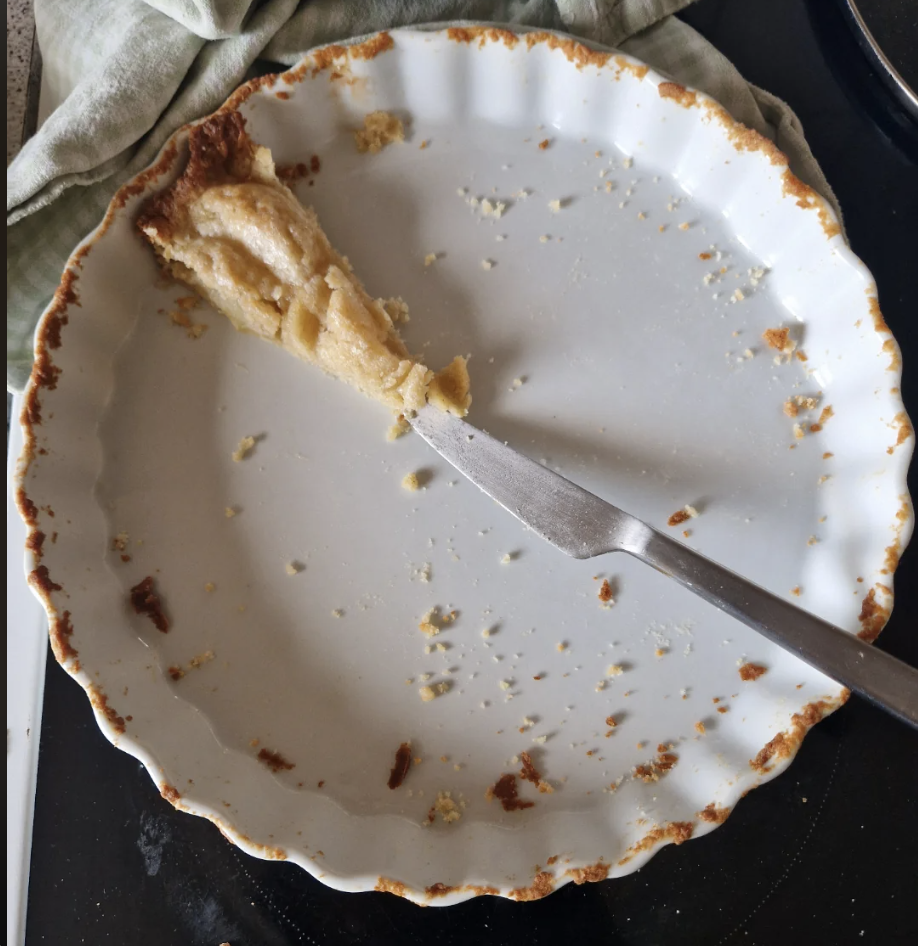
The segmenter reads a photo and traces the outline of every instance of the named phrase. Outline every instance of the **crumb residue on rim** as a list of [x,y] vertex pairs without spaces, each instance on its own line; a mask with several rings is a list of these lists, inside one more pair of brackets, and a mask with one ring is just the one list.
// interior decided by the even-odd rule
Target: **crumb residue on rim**
[[620,866],[629,862],[633,857],[642,852],[650,850],[659,843],[671,843],[679,845],[692,837],[694,830],[694,822],[671,822],[662,827],[655,827],[642,839],[630,847],[623,858],[617,862]]
[[553,892],[554,886],[554,876],[551,872],[543,871],[537,871],[532,884],[528,887],[522,887],[511,889],[508,894],[510,898],[522,902],[538,900],[547,896]]
[[86,687],[91,703],[96,712],[104,717],[119,736],[126,731],[125,720],[122,716],[118,715],[108,702],[108,697],[102,689],[94,684],[90,683]]
[[718,825],[723,824],[731,812],[731,808],[718,807],[712,802],[696,814],[701,821]]
[[890,610],[878,602],[876,588],[870,588],[863,600],[858,619],[861,625],[861,629],[856,636],[868,643],[873,643],[879,635],[889,618]]
[[848,690],[843,690],[839,698],[833,701],[820,700],[809,703],[800,712],[792,715],[790,729],[777,733],[749,763],[752,769],[762,774],[769,772],[774,766],[774,761],[793,756],[809,729],[825,716],[846,702],[850,694]]

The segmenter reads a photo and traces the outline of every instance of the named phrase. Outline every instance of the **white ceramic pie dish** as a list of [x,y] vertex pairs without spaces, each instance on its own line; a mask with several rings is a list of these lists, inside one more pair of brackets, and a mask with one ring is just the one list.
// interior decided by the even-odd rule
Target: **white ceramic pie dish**
[[[385,410],[201,308],[187,314],[208,331],[194,340],[168,316],[187,291],[163,281],[132,224],[140,202],[179,173],[185,136],[180,132],[153,168],[119,193],[101,227],[79,247],[37,334],[37,366],[27,393],[19,505],[31,531],[26,571],[49,613],[56,656],[88,692],[105,735],[144,763],[169,802],[213,821],[231,841],[259,857],[291,859],[339,890],[386,889],[422,903],[449,904],[484,892],[532,900],[567,882],[618,876],[642,866],[660,844],[700,836],[720,824],[741,796],[788,765],[808,727],[846,699],[840,687],[630,559],[573,562],[531,537],[412,436],[387,444]],[[679,527],[700,550],[783,595],[799,588],[801,605],[854,632],[878,634],[892,606],[892,572],[913,525],[904,479],[913,443],[899,394],[899,352],[880,316],[873,279],[844,243],[830,209],[790,174],[781,155],[714,105],[625,57],[594,53],[564,37],[473,29],[382,34],[356,46],[320,49],[289,73],[245,87],[230,100],[280,164],[321,163],[295,185],[374,296],[404,295],[413,314],[403,336],[435,366],[468,351],[475,399],[470,420],[657,526],[688,504],[700,514]],[[408,142],[359,156],[350,133],[376,107],[410,118]],[[528,751],[554,793],[519,783],[530,810],[505,812],[484,793]],[[165,636],[129,607],[130,586],[154,575],[173,626]],[[775,363],[761,333],[784,325],[806,356]],[[417,763],[396,791],[386,787],[396,747],[410,739]],[[416,627],[433,605],[458,617],[430,641]],[[462,804],[458,822],[427,814],[441,791]],[[819,407],[790,419],[781,406],[792,397],[819,397]],[[451,689],[429,704],[417,695],[426,673]],[[430,473],[426,490],[406,494],[401,476],[419,468]],[[261,436],[253,455],[238,464],[230,456],[243,435]],[[616,603],[604,609],[596,599],[601,578],[612,581]],[[744,683],[737,667],[751,661],[768,671]],[[502,217],[482,214],[482,199],[506,203]],[[678,757],[669,770],[653,765],[662,750]]]

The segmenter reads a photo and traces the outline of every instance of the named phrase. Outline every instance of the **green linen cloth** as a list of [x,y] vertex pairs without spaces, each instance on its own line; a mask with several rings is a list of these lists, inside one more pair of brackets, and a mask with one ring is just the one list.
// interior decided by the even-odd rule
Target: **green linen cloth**
[[464,20],[561,30],[595,44],[621,49],[682,83],[705,91],[724,105],[738,120],[775,140],[802,179],[833,201],[832,194],[805,140],[798,119],[783,101],[747,83],[728,60],[691,28],[671,15],[692,0],[305,0],[35,0],[37,38],[43,57],[43,83],[60,104],[8,168],[7,319],[7,384],[11,391],[24,388],[33,360],[32,339],[36,322],[53,295],[70,251],[100,221],[115,190],[150,163],[175,129],[216,109],[239,84],[271,63],[290,66],[312,47],[392,27]]

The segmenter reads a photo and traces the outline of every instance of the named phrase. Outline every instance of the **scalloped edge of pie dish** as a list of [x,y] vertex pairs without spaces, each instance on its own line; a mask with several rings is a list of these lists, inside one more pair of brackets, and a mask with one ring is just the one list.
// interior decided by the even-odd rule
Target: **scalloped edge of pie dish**
[[[704,835],[724,822],[732,809],[711,804],[696,813],[694,820],[655,825],[619,859],[575,866],[566,854],[547,854],[527,881],[516,885],[466,884],[455,886],[433,881],[422,888],[411,886],[398,879],[372,874],[339,875],[323,870],[322,852],[294,851],[252,839],[211,806],[183,798],[152,751],[130,736],[130,717],[121,717],[81,662],[71,640],[74,630],[64,591],[42,562],[45,537],[38,507],[25,488],[29,471],[42,457],[37,428],[42,424],[42,392],[56,387],[61,370],[52,360],[72,306],[79,306],[78,284],[85,258],[130,202],[157,186],[163,177],[175,171],[187,133],[187,127],[173,135],[153,165],[119,190],[99,227],[71,255],[54,299],[41,318],[35,337],[35,363],[25,396],[22,420],[25,444],[16,475],[16,502],[28,530],[26,569],[29,583],[48,613],[52,648],[59,663],[86,690],[100,727],[110,741],[142,762],[165,798],[173,807],[211,820],[230,842],[262,859],[291,860],[328,885],[344,891],[378,890],[396,894],[419,904],[447,905],[485,894],[525,901],[538,899],[572,881],[578,884],[627,874],[643,866],[661,845]],[[529,32],[463,24],[427,32],[450,41],[483,47],[491,43],[546,47],[578,68],[612,69],[628,81],[651,83],[667,107],[696,110],[701,121],[717,129],[738,152],[751,152],[755,159],[784,170],[780,178],[780,196],[816,218],[831,252],[842,256],[848,266],[860,269],[870,288],[863,298],[863,317],[873,327],[883,352],[888,355],[897,430],[887,466],[901,504],[892,528],[894,537],[878,570],[885,578],[859,598],[861,639],[872,643],[888,620],[892,606],[892,575],[911,534],[914,518],[905,480],[915,439],[898,390],[902,373],[898,347],[881,315],[875,287],[864,265],[845,244],[837,218],[824,200],[791,173],[786,158],[772,142],[733,120],[723,107],[705,95],[669,81],[645,65],[619,53],[596,50],[563,34],[535,31]],[[288,96],[283,89],[325,72],[331,81],[348,80],[348,64],[382,55],[397,45],[392,36],[416,35],[420,30],[382,32],[348,45],[333,44],[315,50],[287,72],[258,78],[240,87],[218,111],[237,109],[253,95]],[[848,700],[844,689],[838,696],[809,702],[791,717],[791,727],[779,733],[749,762],[759,786],[789,766],[809,728]]]

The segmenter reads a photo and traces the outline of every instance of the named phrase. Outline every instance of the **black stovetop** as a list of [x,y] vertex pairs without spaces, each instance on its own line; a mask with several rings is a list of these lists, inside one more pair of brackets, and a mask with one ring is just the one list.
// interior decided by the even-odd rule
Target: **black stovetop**
[[[210,823],[173,811],[136,760],[112,748],[99,732],[82,690],[49,657],[42,728],[27,928],[28,944],[155,944],[159,946],[273,946],[283,944],[544,944],[577,941],[653,946],[657,944],[901,944],[918,942],[918,803],[918,735],[857,698],[810,732],[790,770],[740,803],[724,827],[701,840],[661,850],[643,870],[618,880],[566,888],[531,905],[484,897],[450,908],[421,909],[388,894],[339,894],[292,865],[255,860],[231,846]],[[906,370],[902,391],[913,418],[918,417],[918,163],[915,131],[890,103],[831,0],[702,0],[683,14],[754,82],[792,103],[844,211],[849,240],[875,276],[885,317],[901,343]],[[878,646],[918,665],[918,549],[912,548],[900,564],[895,612]]]

